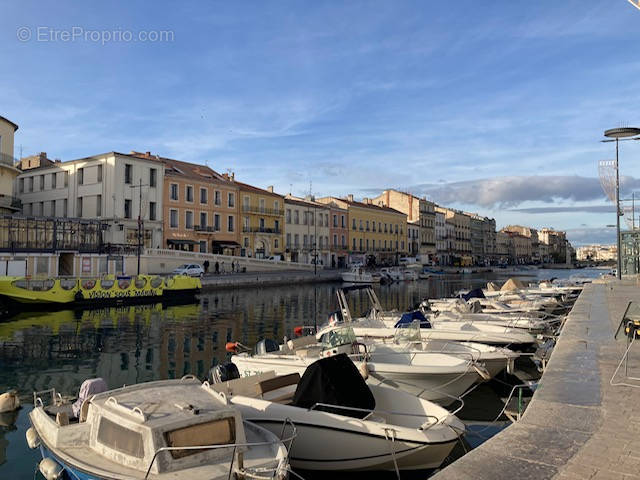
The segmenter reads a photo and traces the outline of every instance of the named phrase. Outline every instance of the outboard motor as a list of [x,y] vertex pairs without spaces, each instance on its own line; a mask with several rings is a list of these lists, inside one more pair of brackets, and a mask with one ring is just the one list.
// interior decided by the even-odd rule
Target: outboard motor
[[208,375],[208,379],[211,384],[220,383],[240,378],[240,374],[238,369],[236,365],[232,363],[224,363],[211,368]]
[[262,355],[270,352],[279,351],[281,346],[275,341],[271,339],[264,339],[255,344],[254,351],[254,355]]

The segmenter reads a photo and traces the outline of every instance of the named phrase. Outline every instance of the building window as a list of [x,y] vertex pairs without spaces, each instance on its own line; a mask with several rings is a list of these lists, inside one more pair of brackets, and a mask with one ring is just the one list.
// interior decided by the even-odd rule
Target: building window
[[200,253],[206,253],[206,241],[200,241],[199,244],[199,249]]
[[248,216],[245,216],[243,220],[243,227],[245,231],[249,231],[248,230],[250,226],[250,220]]
[[63,173],[64,177],[64,187],[67,187],[68,185],[68,181],[69,175],[68,171],[66,171]]
[[185,228],[188,229],[192,229],[193,227],[193,212],[191,211],[186,211],[185,214]]
[[376,232],[376,223],[374,220],[372,223],[372,231],[375,232]]
[[24,193],[24,178],[20,178],[19,181],[19,193]]
[[300,211],[296,210],[294,212],[294,224],[299,224],[299,212]]
[[156,210],[156,202],[149,202],[149,220],[154,221],[155,221],[157,217]]
[[369,221],[366,221],[366,231],[369,231],[370,230],[369,225]]
[[78,183],[79,185],[83,185],[84,183],[84,168],[79,168],[77,172],[78,178]]
[[291,235],[292,234],[288,233],[286,235],[286,247],[289,248],[291,247]]
[[345,216],[343,215],[341,215],[341,227],[344,228],[346,227]]
[[170,184],[170,199],[176,201],[179,199],[178,189],[178,185],[174,183]]
[[56,200],[52,200],[51,203],[51,216],[56,216]]
[[249,247],[249,239],[248,237],[244,237],[243,242],[244,247],[247,248]]
[[228,232],[233,232],[234,230],[234,216],[230,215],[228,217]]
[[274,210],[276,214],[279,214],[279,201],[275,200],[277,201],[274,201]]
[[214,214],[214,230],[216,231],[220,231],[220,215],[218,214]]
[[49,259],[48,255],[43,257],[37,257],[36,268],[36,273],[39,274],[48,274],[49,272]]
[[230,192],[228,194],[228,207],[230,208],[234,208],[235,206],[235,197],[234,193]]
[[359,230],[362,231],[364,230],[363,225],[363,220],[360,220],[359,223]]
[[275,238],[277,239],[274,239],[274,248],[277,249],[279,248],[279,239]]
[[303,236],[303,246],[306,247],[308,246],[308,237],[305,233]]
[[337,215],[333,215],[333,227],[336,228],[338,227],[338,224]]
[[44,202],[39,202],[39,214],[40,216],[44,216],[45,215],[44,208]]
[[309,212],[310,225],[313,226],[315,221],[315,212]]
[[207,225],[207,213],[205,212],[200,212],[200,226],[201,228],[205,228]]
[[274,227],[275,233],[279,233],[280,231],[280,229],[279,220],[275,220],[274,223]]
[[369,239],[366,239],[366,249],[368,252],[369,248]]
[[57,187],[57,175],[56,173],[52,173],[51,176],[51,187],[52,189],[56,189]]
[[65,217],[65,219],[68,215],[68,201],[67,199],[63,199],[63,217]]
[[44,175],[40,175],[40,191],[45,190],[45,177]]
[[98,194],[96,197],[96,215],[97,217],[101,217],[102,213],[102,195]]
[[214,193],[214,204],[216,205],[220,205],[221,203],[221,196],[220,191],[216,190]]
[[291,224],[291,209],[286,209],[286,224]]
[[259,199],[259,204],[260,212],[265,212],[265,200],[262,198]]
[[337,236],[335,233],[333,236],[333,245],[334,247],[337,246]]
[[341,246],[344,248],[346,248],[346,240],[344,235],[342,235],[341,238]]
[[77,200],[77,209],[76,216],[78,217],[82,217],[83,211],[83,199],[82,197],[78,197]]
[[354,219],[356,218],[352,219],[352,230],[356,230],[356,219]]
[[259,221],[259,225],[260,231],[264,231],[265,226],[265,222],[264,218],[260,218]]
[[298,248],[300,244],[299,243],[299,234],[294,234],[294,245],[297,249]]
[[208,202],[208,190],[205,188],[200,188],[200,203],[203,204],[207,204]]
[[155,168],[151,168],[149,171],[149,186],[152,187],[156,187],[157,185],[157,171]]
[[130,164],[125,164],[125,184],[131,184],[132,182],[132,165]]
[[34,181],[33,176],[32,176],[28,178],[28,190],[29,192],[33,192],[34,185]]
[[125,199],[124,204],[124,217],[128,219],[133,218],[131,217],[132,213],[132,201],[129,199]]
[[356,240],[355,238],[351,239],[353,240],[352,242],[353,246],[352,244],[352,250],[355,251],[356,249]]
[[178,211],[175,209],[171,209],[170,212],[170,227],[173,228],[178,228]]
[[186,201],[191,203],[194,201],[193,198],[193,186],[188,185],[186,186],[185,195],[185,199]]
[[98,183],[102,182],[103,168],[103,166],[102,165],[98,165],[97,168],[97,181]]

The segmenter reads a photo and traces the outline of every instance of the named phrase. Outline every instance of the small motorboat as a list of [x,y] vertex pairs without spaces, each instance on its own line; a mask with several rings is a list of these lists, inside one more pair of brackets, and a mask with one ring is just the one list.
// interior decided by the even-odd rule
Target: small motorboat
[[[92,384],[81,386],[81,396],[75,404],[62,402],[54,390],[34,393],[34,408],[29,415],[32,425],[26,432],[28,445],[32,448],[39,448],[43,458],[39,464],[39,470],[47,480],[68,479],[168,479],[185,478],[230,479],[270,478],[281,480],[287,477],[288,453],[281,439],[266,429],[243,420],[239,409],[229,403],[226,396],[215,391],[192,376],[181,379],[149,382],[93,394]],[[101,379],[92,379],[95,385],[104,385]]]
[[301,378],[298,373],[278,376],[272,371],[237,379],[212,384],[210,388],[230,396],[231,403],[241,410],[244,418],[279,435],[282,433],[282,424],[289,418],[295,425],[298,433],[290,451],[292,467],[303,469],[339,471],[433,469],[439,467],[450,452],[464,429],[464,425],[444,408],[400,390],[380,385],[368,385],[352,362],[344,353],[312,362]]
[[370,273],[366,271],[363,267],[359,266],[354,266],[347,272],[343,272],[341,275],[343,282],[347,283],[364,284],[371,284],[376,282],[380,282],[380,277],[375,277]]
[[268,348],[256,348],[256,353],[245,352],[232,356],[231,360],[244,375],[269,371],[274,371],[279,374],[298,373],[303,374],[308,367],[319,359],[344,353],[348,355],[356,365],[375,381],[401,387],[406,387],[413,393],[419,393],[421,397],[447,406],[455,401],[475,383],[483,381],[488,374],[469,356],[463,357],[440,352],[408,352],[398,346],[379,344],[369,352],[366,344],[358,342],[351,326],[342,324],[322,330],[319,334],[319,343],[313,335],[292,340],[281,346],[271,340]]

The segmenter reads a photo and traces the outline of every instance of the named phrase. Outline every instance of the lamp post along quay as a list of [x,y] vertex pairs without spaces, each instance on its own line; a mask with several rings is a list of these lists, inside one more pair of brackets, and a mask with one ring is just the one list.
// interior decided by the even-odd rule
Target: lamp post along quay
[[617,277],[620,281],[622,274],[621,248],[620,215],[621,217],[620,204],[619,161],[619,140],[640,140],[640,128],[626,127],[620,127],[618,128],[609,129],[604,132],[604,136],[609,138],[606,140],[602,140],[602,142],[611,142],[615,141],[616,145],[615,172],[616,172],[615,187],[616,219],[617,249]]
[[142,184],[142,180],[141,178],[138,185],[132,185],[129,187],[133,189],[138,188],[139,196],[139,209],[137,225],[137,275],[140,275],[140,261],[141,257],[142,237],[142,215],[141,217],[142,209],[142,187],[146,187],[150,185],[146,184]]

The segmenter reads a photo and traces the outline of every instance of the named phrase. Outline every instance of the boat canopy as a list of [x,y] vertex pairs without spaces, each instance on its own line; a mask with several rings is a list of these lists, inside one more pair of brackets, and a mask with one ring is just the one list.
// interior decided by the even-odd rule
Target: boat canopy
[[414,322],[420,322],[420,328],[432,328],[431,324],[420,310],[416,310],[412,311],[403,313],[399,321],[395,324],[394,328],[401,328],[410,326]]
[[462,296],[462,298],[466,301],[468,301],[473,298],[478,298],[482,299],[486,298],[481,288],[477,288],[471,290]]
[[[375,398],[357,368],[345,353],[321,359],[309,365],[298,384],[293,398],[292,405],[303,408],[311,408],[341,415],[358,418],[365,418],[375,407]],[[335,405],[331,407],[316,404]],[[365,410],[367,411],[352,410],[352,408]]]

